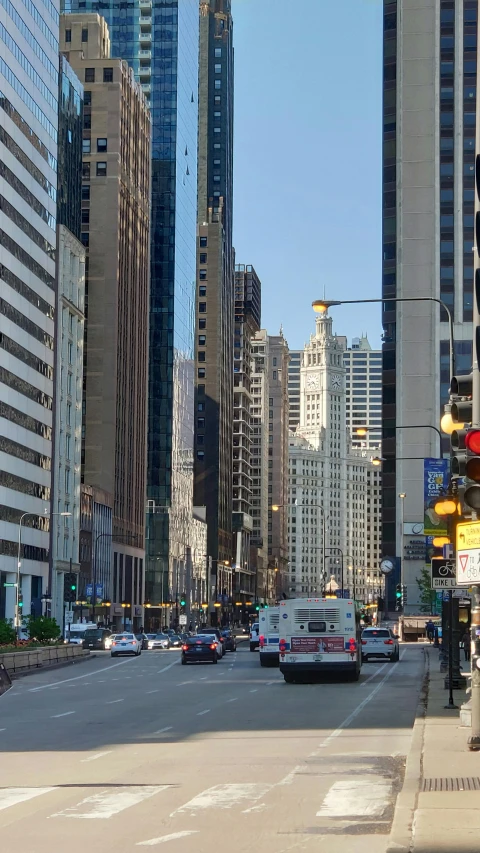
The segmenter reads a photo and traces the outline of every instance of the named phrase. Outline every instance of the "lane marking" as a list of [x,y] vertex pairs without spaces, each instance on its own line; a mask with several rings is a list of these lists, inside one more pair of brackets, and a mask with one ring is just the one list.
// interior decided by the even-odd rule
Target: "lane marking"
[[2,728],[1,727],[0,732],[6,731],[7,730],[6,728]]
[[56,790],[56,787],[32,788],[17,788],[13,787],[0,790],[0,810],[6,809],[18,804]]
[[179,664],[181,660],[176,660],[171,663],[163,668],[157,671],[157,674],[161,674],[172,668],[174,666]]
[[379,668],[364,682],[363,682],[361,686],[365,686],[366,685],[373,680],[374,680],[377,675],[389,665],[389,662],[388,662],[384,664]]
[[50,718],[59,718],[74,714],[77,713],[74,711],[68,711],[70,712],[66,712],[54,715]]
[[191,830],[189,831],[182,831],[164,836],[137,843],[136,846],[153,846],[166,843],[172,841],[195,834],[199,832],[198,830]]
[[99,819],[108,819],[117,814],[148,799],[169,788],[168,784],[160,786],[146,786],[142,788],[121,788],[105,790],[86,798],[76,805],[68,808],[63,811],[50,815],[51,818]]
[[378,776],[376,781],[371,779],[338,781],[333,784],[324,799],[321,809],[316,813],[316,817],[343,818],[366,816],[381,817],[390,802],[393,788],[391,783],[386,781],[378,781]]
[[154,732],[154,735],[158,735],[165,732],[169,731],[174,727],[170,726],[168,726]]
[[[86,674],[63,680],[54,684],[48,684],[29,689],[29,692],[35,692],[46,689],[51,689],[55,686],[86,678],[87,677],[91,677],[93,673],[84,673]],[[128,659],[117,663],[103,668],[98,670],[95,674],[115,668],[129,663]],[[4,695],[8,695],[9,690],[8,692]]]
[[259,692],[258,691],[258,689],[253,689],[248,692],[253,693]]
[[210,709],[207,709],[197,713],[197,716],[201,716],[206,714],[210,712]]
[[204,791],[185,804],[174,811],[170,816],[188,811],[194,812],[206,810],[211,808],[222,809],[230,809],[237,805],[243,801],[248,800],[255,802],[261,798],[273,787],[269,784],[251,783],[241,783],[239,784],[227,784],[214,786]]
[[86,763],[97,760],[98,759],[106,755],[111,754],[112,751],[103,751],[105,752],[100,752],[93,755],[87,758],[81,760],[81,763]]
[[119,699],[107,701],[106,704],[112,704],[119,703],[125,701],[125,699],[123,698],[119,698]]
[[263,811],[266,807],[266,803],[262,803],[254,806],[242,811],[243,814],[248,814],[250,813]]
[[153,690],[147,691],[147,695],[153,694],[159,692],[159,689],[157,689]]
[[227,700],[228,703],[235,702],[233,701],[238,701],[238,697],[233,697],[235,698],[231,698]]

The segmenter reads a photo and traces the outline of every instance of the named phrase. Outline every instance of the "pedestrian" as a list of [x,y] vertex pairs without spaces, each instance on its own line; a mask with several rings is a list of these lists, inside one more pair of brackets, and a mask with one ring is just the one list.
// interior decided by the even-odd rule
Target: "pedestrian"
[[430,644],[433,642],[434,638],[435,631],[435,627],[433,622],[430,618],[430,620],[428,620],[425,627],[426,629],[427,638],[428,638]]
[[469,661],[471,657],[471,640],[469,632],[465,631],[461,641],[464,651],[465,661]]

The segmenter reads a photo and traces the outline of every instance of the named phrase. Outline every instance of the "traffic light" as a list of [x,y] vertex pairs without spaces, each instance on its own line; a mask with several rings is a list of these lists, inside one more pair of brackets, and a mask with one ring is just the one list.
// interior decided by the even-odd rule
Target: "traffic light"
[[403,608],[408,602],[408,597],[407,586],[405,583],[403,586],[402,593],[402,597],[401,602]]
[[395,605],[395,610],[399,611],[401,607],[402,595],[402,586],[400,583],[396,585],[395,598],[396,602]]
[[66,573],[64,576],[64,602],[71,603],[75,601],[77,597],[77,574],[73,573]]
[[255,610],[258,612],[260,609],[259,603],[258,605],[256,602],[255,606]]
[[466,432],[465,439],[465,444],[467,455],[465,466],[465,474],[468,481],[465,491],[464,498],[464,502],[470,507],[475,510],[480,509],[480,429],[471,429]]
[[18,597],[18,606],[21,610],[23,607],[23,594],[21,590],[19,590]]
[[452,399],[451,408],[451,418],[454,423],[462,424],[470,424],[472,420],[472,397],[473,373],[462,375],[452,377],[450,387],[450,394]]
[[183,608],[186,604],[186,599],[184,593],[181,597],[180,602],[180,604]]

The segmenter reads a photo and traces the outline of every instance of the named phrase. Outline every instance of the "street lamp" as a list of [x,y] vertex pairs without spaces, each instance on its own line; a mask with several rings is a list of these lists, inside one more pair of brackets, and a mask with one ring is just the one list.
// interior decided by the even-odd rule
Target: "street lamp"
[[45,511],[43,516],[37,513],[29,512],[24,513],[20,516],[19,523],[18,545],[17,556],[16,591],[15,618],[15,624],[17,639],[18,639],[20,631],[19,606],[20,571],[21,567],[21,553],[22,543],[21,539],[23,520],[28,517],[47,518],[51,518],[56,516],[69,517],[73,514],[70,512],[50,513]]
[[356,304],[363,304],[380,303],[384,304],[391,303],[414,302],[435,302],[442,306],[447,314],[449,326],[450,364],[450,374],[453,378],[455,374],[454,330],[453,319],[452,314],[448,306],[441,299],[434,297],[427,296],[423,297],[395,297],[366,299],[344,300],[316,300],[312,302],[312,307],[315,312],[321,314],[326,314],[330,307],[341,305]]
[[400,579],[402,595],[402,603],[404,607],[404,562],[404,512],[406,493],[402,492],[397,495],[401,499],[400,528]]
[[[436,426],[429,424],[416,424],[414,425],[396,425],[392,428],[396,430],[413,429],[430,429],[435,431],[439,437],[440,447],[440,457],[442,452],[442,438],[440,430]],[[355,430],[356,435],[360,437],[366,436],[369,431],[374,428],[367,426],[362,426]],[[372,458],[372,463],[375,465],[381,464],[375,456],[375,462]],[[455,424],[455,428],[463,428],[461,425]]]

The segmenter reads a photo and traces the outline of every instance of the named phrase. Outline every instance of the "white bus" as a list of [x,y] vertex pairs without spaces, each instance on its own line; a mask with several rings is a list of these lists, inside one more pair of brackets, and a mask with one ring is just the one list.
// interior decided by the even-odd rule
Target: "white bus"
[[279,653],[280,669],[287,684],[319,673],[342,672],[351,680],[358,680],[361,667],[361,641],[360,614],[356,603],[350,599],[312,598],[299,598],[279,602]]
[[259,611],[259,651],[260,663],[263,667],[279,665],[279,607],[270,607]]

